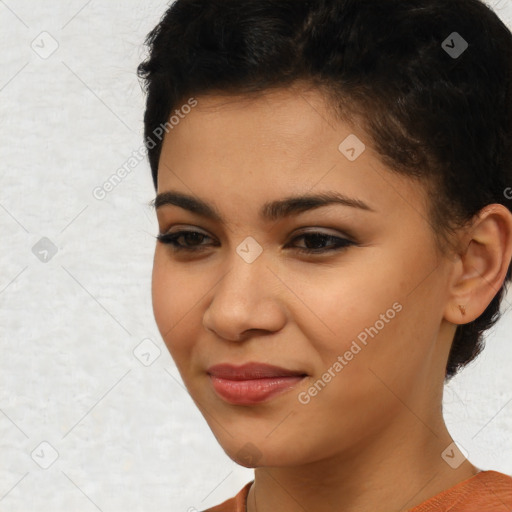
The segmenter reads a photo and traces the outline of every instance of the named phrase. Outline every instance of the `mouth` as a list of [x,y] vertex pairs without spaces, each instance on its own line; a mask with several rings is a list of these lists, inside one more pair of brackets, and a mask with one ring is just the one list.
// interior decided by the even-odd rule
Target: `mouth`
[[224,400],[234,405],[253,405],[267,401],[294,387],[308,375],[304,372],[292,370],[276,366],[259,363],[248,363],[241,366],[236,366],[228,364],[221,364],[210,367],[207,371],[213,386],[214,391]]

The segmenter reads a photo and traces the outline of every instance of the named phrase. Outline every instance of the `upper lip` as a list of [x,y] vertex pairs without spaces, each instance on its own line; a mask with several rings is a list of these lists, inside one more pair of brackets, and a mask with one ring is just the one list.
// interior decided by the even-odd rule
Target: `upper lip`
[[263,363],[251,362],[240,366],[236,366],[231,364],[225,363],[212,366],[208,368],[207,373],[213,376],[225,379],[234,380],[248,380],[264,378],[299,376],[305,376],[306,374],[302,371],[297,371]]

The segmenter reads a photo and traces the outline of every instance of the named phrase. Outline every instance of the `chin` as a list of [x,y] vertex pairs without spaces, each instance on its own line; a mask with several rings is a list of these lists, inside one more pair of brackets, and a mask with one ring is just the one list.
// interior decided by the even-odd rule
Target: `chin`
[[231,438],[221,445],[228,457],[238,464],[246,468],[269,467],[281,467],[299,464],[300,462],[297,458],[297,453],[290,454],[290,449],[282,444],[278,444],[274,445],[269,439],[255,440],[238,443],[232,438]]

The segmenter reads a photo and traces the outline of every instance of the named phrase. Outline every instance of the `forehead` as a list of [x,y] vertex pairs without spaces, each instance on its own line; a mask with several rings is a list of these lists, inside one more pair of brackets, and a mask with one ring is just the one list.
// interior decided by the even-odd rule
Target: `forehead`
[[182,115],[178,125],[173,127],[164,139],[164,146],[174,141],[178,144],[183,142],[182,138],[188,138],[192,135],[219,138],[221,133],[229,133],[231,137],[223,141],[226,146],[234,138],[242,139],[247,136],[250,130],[250,138],[247,142],[265,141],[286,139],[291,142],[302,134],[305,139],[310,139],[310,135],[315,132],[320,138],[325,130],[336,130],[334,110],[320,90],[311,87],[307,88],[296,85],[288,88],[275,89],[244,95],[212,94],[196,97],[196,105],[186,114]]
[[[196,97],[197,105],[181,118],[178,124],[165,136],[159,166],[158,193],[171,189],[204,198],[220,205],[235,195],[243,201],[259,199],[259,208],[271,197],[275,199],[313,192],[337,192],[362,201],[376,210],[389,211],[402,207],[411,208],[411,202],[416,203],[412,208],[424,215],[422,204],[427,207],[423,185],[405,176],[390,172],[373,149],[371,141],[359,124],[352,124],[335,118],[333,109],[326,98],[319,90],[290,88],[270,91],[252,96],[215,94]],[[347,140],[361,154],[355,159],[349,159],[343,149]]]

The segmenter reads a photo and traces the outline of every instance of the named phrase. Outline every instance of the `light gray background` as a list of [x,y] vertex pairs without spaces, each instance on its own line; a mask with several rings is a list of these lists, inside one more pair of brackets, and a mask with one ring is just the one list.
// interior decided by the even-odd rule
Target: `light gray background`
[[[1,231],[0,272],[0,512],[189,511],[205,509],[235,494],[253,476],[253,471],[236,465],[225,455],[189,396],[160,337],[152,313],[150,289],[153,251],[158,227],[153,211],[146,205],[155,195],[145,158],[101,201],[91,193],[142,148],[143,96],[134,70],[144,55],[143,38],[162,16],[167,3],[159,0],[44,2],[0,0],[1,76],[0,80],[1,124],[0,225]],[[512,392],[509,378],[512,365],[512,315],[509,311],[490,335],[483,355],[446,387],[445,416],[454,438],[478,467],[512,474]],[[512,26],[512,1],[494,2],[498,14]],[[512,301],[510,293],[503,307],[509,309]],[[59,457],[52,463],[53,449]]]

